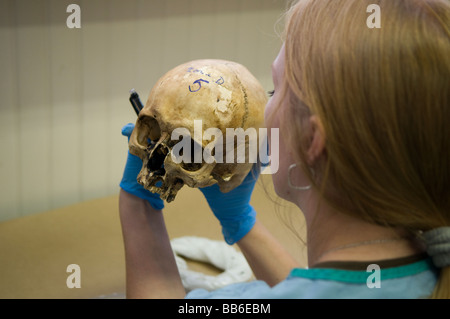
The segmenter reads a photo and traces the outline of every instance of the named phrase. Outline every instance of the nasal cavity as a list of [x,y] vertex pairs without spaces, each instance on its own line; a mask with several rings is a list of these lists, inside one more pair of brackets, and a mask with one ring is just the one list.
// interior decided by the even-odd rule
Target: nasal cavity
[[164,161],[168,153],[168,148],[162,144],[158,144],[152,153],[150,157],[148,162],[147,167],[149,171],[154,172],[156,175],[165,176]]

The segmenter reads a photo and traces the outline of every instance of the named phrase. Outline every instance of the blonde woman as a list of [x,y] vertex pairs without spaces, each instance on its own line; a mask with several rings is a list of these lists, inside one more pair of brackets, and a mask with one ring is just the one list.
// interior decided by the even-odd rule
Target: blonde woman
[[[141,163],[130,156],[121,185],[120,210],[126,253],[128,297],[251,298],[450,298],[450,124],[450,6],[448,0],[299,0],[289,12],[283,46],[272,66],[274,91],[266,109],[266,123],[269,128],[280,128],[280,167],[272,179],[278,196],[295,203],[304,215],[307,225],[308,269],[300,269],[296,263],[258,221],[256,213],[249,203],[255,180],[252,174],[234,191],[223,195],[216,187],[201,189],[213,212],[222,225],[225,240],[230,244],[238,243],[258,279],[254,282],[231,285],[217,291],[193,290],[186,296],[174,262],[161,211],[163,206],[159,199],[139,188],[135,181]],[[381,28],[370,29],[366,24],[368,5],[376,2],[381,8]],[[375,265],[380,272],[379,283],[369,281],[368,265]],[[127,127],[123,135],[129,135],[133,127]]]

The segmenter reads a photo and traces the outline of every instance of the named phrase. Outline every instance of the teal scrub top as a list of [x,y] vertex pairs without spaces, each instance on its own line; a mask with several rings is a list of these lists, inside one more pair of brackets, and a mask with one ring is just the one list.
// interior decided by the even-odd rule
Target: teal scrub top
[[399,266],[387,267],[382,265],[370,268],[368,263],[363,263],[366,265],[365,270],[356,270],[329,268],[325,265],[316,268],[304,269],[297,268],[292,270],[290,274],[286,279],[275,286],[271,287],[263,281],[257,280],[250,282],[233,284],[211,292],[203,289],[195,289],[188,293],[186,299],[294,299],[407,299],[428,298],[432,293],[437,282],[439,273],[432,263],[431,258],[423,258],[417,261]]

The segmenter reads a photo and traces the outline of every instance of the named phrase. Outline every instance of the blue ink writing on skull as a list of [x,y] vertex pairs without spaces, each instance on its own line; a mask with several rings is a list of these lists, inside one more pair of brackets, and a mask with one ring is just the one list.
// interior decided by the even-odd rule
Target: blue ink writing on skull
[[219,85],[220,85],[224,84],[224,80],[222,76],[215,82],[215,83]]
[[[189,91],[192,92],[197,92],[201,89],[202,85],[202,82],[207,83],[209,84],[210,82],[206,80],[202,79],[197,79],[199,80],[194,81],[192,85],[189,85]],[[198,73],[206,76],[210,78],[212,78],[211,74],[209,73],[205,73],[203,70],[194,68],[195,67],[190,67],[187,69],[187,73]],[[224,78],[221,75],[217,80],[213,81],[218,85],[223,85],[225,82]]]
[[[202,86],[201,82],[209,83],[209,81],[201,79],[195,80],[193,84],[197,84],[198,86],[198,88],[194,89],[193,89],[190,84],[189,88],[189,91],[192,92],[196,92],[200,90]],[[195,86],[193,87],[195,88]]]

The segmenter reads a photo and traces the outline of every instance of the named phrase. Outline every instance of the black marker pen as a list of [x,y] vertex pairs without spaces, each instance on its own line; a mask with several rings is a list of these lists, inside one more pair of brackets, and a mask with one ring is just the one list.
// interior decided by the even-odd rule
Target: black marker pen
[[139,97],[139,96],[135,90],[136,89],[131,89],[130,92],[130,97],[129,99],[137,115],[139,116],[140,111],[143,109],[143,105]]

